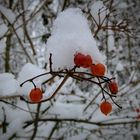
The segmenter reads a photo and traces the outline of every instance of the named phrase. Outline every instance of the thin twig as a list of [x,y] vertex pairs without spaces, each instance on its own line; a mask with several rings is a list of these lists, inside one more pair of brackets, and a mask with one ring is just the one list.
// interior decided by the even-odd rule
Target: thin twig
[[37,133],[38,127],[39,114],[41,105],[41,104],[40,102],[37,106],[37,111],[34,122],[34,129],[33,133],[31,137],[31,140],[35,140],[34,139]]
[[30,56],[26,50],[20,38],[17,33],[15,28],[14,27],[6,17],[2,12],[0,13],[4,16],[8,23],[10,25],[14,32],[17,38],[20,45],[27,57],[30,61],[32,64],[33,62]]
[[48,140],[51,140],[54,133],[59,123],[60,122],[56,122],[53,128],[52,129],[52,130],[49,136],[48,135]]
[[36,112],[29,111],[14,104],[8,102],[0,99],[0,102],[2,102],[9,105],[13,106],[23,111],[30,113],[36,114]]
[[[129,121],[131,120],[127,121],[113,122],[104,123],[95,121],[97,122],[95,122],[84,119],[79,119],[65,118],[48,118],[44,119],[40,119],[37,121],[43,121],[44,122],[48,121],[55,122],[66,122],[64,121],[73,122],[87,124],[95,125],[102,126],[112,126],[116,125],[131,124],[140,123],[140,121],[138,120]],[[25,124],[29,124],[28,125],[33,123],[35,121],[33,120],[29,121],[26,121]]]
[[[60,84],[52,95],[46,99],[42,100],[39,102],[38,103],[41,103],[46,102],[50,100],[54,97],[64,84],[69,77],[69,74],[67,74],[64,78],[62,82]],[[22,100],[28,103],[33,104],[37,104],[33,102],[31,102],[23,98],[22,99]]]
[[[23,12],[22,16],[23,22],[23,26],[25,34],[30,44],[31,50],[32,48],[33,55],[36,55],[36,52],[32,41],[30,37],[27,29],[26,24],[25,14]],[[22,0],[21,3],[22,10],[25,11],[24,4],[24,0]]]

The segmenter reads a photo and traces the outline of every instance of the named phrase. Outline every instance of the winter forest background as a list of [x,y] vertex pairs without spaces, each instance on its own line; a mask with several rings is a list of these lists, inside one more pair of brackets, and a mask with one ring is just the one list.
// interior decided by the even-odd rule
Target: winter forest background
[[[140,19],[140,1],[138,0],[49,0],[0,0],[0,140],[50,140],[140,140],[140,60],[139,62],[140,51],[139,47],[140,43],[139,25]],[[74,65],[73,59],[75,52],[80,52],[90,54],[93,59],[106,65],[106,76],[110,78],[115,77],[119,87],[119,91],[116,97],[108,96],[111,94],[103,94],[104,90],[108,90],[104,81],[102,86],[98,85],[99,80],[107,81],[109,79],[101,79],[97,77],[88,78],[86,74],[90,71],[86,69],[78,68],[78,74],[72,75],[76,71],[70,71]],[[41,88],[43,92],[43,102],[33,104],[29,98],[29,93],[35,86]],[[106,116],[100,111],[99,106],[102,101],[103,95],[112,105],[112,112]],[[51,73],[50,70],[57,71]],[[67,74],[72,77],[67,78]],[[52,95],[56,90],[56,94]]]

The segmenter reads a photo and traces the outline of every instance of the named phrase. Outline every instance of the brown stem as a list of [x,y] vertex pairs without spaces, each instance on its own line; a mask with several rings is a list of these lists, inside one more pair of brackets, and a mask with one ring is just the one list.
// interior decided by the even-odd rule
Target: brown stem
[[19,109],[23,111],[31,113],[36,114],[36,112],[32,112],[18,106],[14,104],[8,102],[0,99],[0,102],[2,102],[6,104],[10,105]]
[[10,25],[17,38],[20,45],[20,46],[26,55],[28,59],[29,59],[32,64],[33,62],[33,61],[28,53],[25,48],[20,38],[17,33],[15,28],[14,27],[6,17],[1,11],[1,13],[5,18],[7,21],[9,25],[9,27]]
[[38,125],[39,115],[41,104],[40,102],[37,106],[37,111],[34,122],[34,131],[32,135],[31,140],[34,140],[35,137],[38,129]]
[[[55,91],[49,98],[42,100],[39,102],[38,103],[46,102],[52,99],[58,92],[62,87],[66,81],[69,77],[69,74],[67,74],[64,78],[62,82],[60,84]],[[23,98],[22,99],[22,100],[28,103],[32,104],[36,104],[37,103],[31,102]]]
[[[47,118],[45,119],[40,119],[37,121],[43,121],[44,122],[48,121],[57,122],[65,122],[63,121],[73,122],[87,124],[95,125],[102,126],[112,126],[116,125],[131,124],[140,123],[140,121],[138,120],[129,121],[131,120],[127,121],[113,122],[104,123],[100,122],[95,121],[97,122],[90,121],[85,119],[86,120],[82,119],[78,119],[66,118]],[[28,124],[28,125],[33,123],[35,121],[33,120],[32,121],[28,121],[24,122]]]
[[[32,48],[33,55],[36,55],[36,51],[35,51],[33,43],[30,37],[28,32],[27,28],[26,24],[27,26],[26,22],[25,15],[23,12],[22,16],[23,22],[23,28],[26,36],[30,44],[31,50]],[[25,11],[24,4],[24,0],[22,0],[21,3],[22,10]]]

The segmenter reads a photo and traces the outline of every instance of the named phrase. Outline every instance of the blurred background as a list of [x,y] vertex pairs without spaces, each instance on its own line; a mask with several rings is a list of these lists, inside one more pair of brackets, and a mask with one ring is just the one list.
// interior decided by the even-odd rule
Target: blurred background
[[[102,97],[101,92],[98,86],[85,81],[81,82],[73,79],[69,79],[65,86],[61,89],[55,98],[48,102],[37,105],[31,105],[25,102],[21,103],[18,98],[14,97],[5,99],[1,99],[0,110],[0,138],[3,139],[5,138],[11,140],[21,139],[50,140],[126,140],[140,140],[140,58],[140,28],[139,24],[140,20],[140,0],[103,0],[99,1],[95,0],[24,0],[0,0],[0,73],[12,73],[17,78],[24,64],[31,63],[37,66],[41,69],[47,69],[46,57],[47,45],[47,40],[51,35],[53,23],[60,12],[71,7],[76,7],[81,9],[84,15],[88,20],[89,25],[94,38],[96,39],[99,50],[106,55],[106,65],[108,69],[108,73],[117,79],[119,86],[119,92],[115,100],[122,108],[121,110],[113,104],[113,110],[109,116],[107,117],[100,113],[99,106]],[[57,78],[49,84],[52,86],[60,79]],[[28,111],[21,110],[15,106],[20,106]],[[16,118],[22,117],[21,121],[17,121]],[[32,112],[37,111],[37,115]],[[0,81],[1,84],[4,81]]]

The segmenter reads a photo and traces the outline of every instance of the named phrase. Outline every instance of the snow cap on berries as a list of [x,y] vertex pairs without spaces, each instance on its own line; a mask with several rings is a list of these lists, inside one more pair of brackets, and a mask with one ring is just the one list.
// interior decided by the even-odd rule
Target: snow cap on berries
[[48,64],[49,62],[50,53],[52,53],[52,60],[53,66],[52,64],[53,69],[57,70],[58,68],[62,69],[66,68],[69,69],[73,68],[74,64],[73,58],[74,60],[74,55],[79,52],[80,53],[91,56],[95,64],[96,63],[103,63],[104,65],[105,57],[105,56],[99,52],[99,50],[97,47],[95,39],[94,39],[88,24],[88,22],[87,20],[80,9],[78,8],[70,8],[60,13],[56,19],[53,25],[52,34],[50,38],[48,39],[47,44],[47,53],[46,51],[47,60]]

